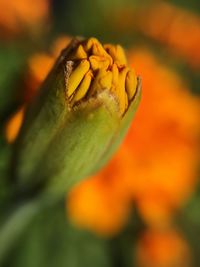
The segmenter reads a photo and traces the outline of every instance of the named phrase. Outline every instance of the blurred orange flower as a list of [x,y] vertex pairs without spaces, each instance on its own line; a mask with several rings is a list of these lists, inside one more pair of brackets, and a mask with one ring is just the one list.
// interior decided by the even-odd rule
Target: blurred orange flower
[[[82,183],[72,190],[67,202],[68,212],[72,220],[78,224],[96,231],[101,234],[114,233],[120,228],[127,218],[127,212],[130,208],[133,199],[143,219],[150,225],[162,227],[170,223],[172,213],[183,204],[194,189],[196,182],[196,170],[198,158],[199,117],[200,113],[199,104],[199,100],[190,94],[184,81],[169,69],[160,63],[150,51],[140,50],[130,53],[129,59],[134,63],[134,67],[141,74],[143,81],[143,94],[141,104],[128,134],[118,153],[116,154],[109,165],[96,176]],[[110,221],[106,232],[105,225],[105,213],[112,218],[113,228],[111,227]],[[120,209],[124,212],[116,212],[116,209]],[[87,206],[91,206],[90,210]]]
[[183,57],[192,67],[196,68],[200,68],[200,51],[199,47],[200,39],[200,17],[199,15],[180,7],[174,5],[166,1],[159,0],[157,1],[151,1],[144,5],[139,5],[135,7],[132,6],[121,9],[116,12],[112,20],[113,26],[114,28],[123,33],[127,31],[129,35],[133,35],[133,31],[138,32],[138,31],[164,45],[174,52],[174,54]]
[[92,230],[100,234],[109,236],[110,234],[117,233],[122,227],[125,223],[127,217],[129,213],[129,203],[127,202],[127,198],[123,197],[116,190],[116,188],[109,188],[112,186],[112,182],[106,187],[107,181],[101,177],[107,177],[108,174],[105,170],[105,173],[100,173],[94,178],[87,179],[84,183],[82,183],[76,188],[72,191],[69,199],[68,206],[68,211],[69,215],[77,225],[81,226],[89,230]]
[[187,198],[194,189],[196,182],[196,169],[199,157],[199,135],[200,127],[199,123],[200,111],[200,100],[191,95],[187,87],[186,82],[169,69],[159,62],[154,55],[147,51],[138,50],[130,54],[130,58],[143,78],[143,96],[140,107],[133,124],[130,130],[124,145],[126,145],[132,160],[131,166],[135,173],[129,179],[129,187],[132,191],[140,211],[148,223],[159,224],[166,222],[172,211],[180,206]]
[[136,259],[139,267],[175,267],[173,266],[180,267],[191,267],[191,260],[190,251],[187,242],[183,238],[180,233],[172,229],[162,231],[150,230],[145,231],[140,238],[136,248]]
[[184,57],[192,66],[196,67],[200,67],[200,52],[199,48],[200,38],[200,17],[189,11],[184,9],[162,1],[160,1],[155,4],[149,7],[138,12],[137,15],[136,23],[140,30],[146,35],[155,39],[160,42],[165,44],[171,49],[178,54]]
[[75,224],[87,229],[95,232],[101,235],[105,235],[107,236],[115,234],[120,231],[123,226],[126,222],[131,208],[130,195],[128,191],[126,191],[126,176],[130,174],[130,163],[127,164],[128,155],[123,147],[120,150],[111,161],[106,168],[102,169],[98,174],[93,177],[91,177],[78,185],[70,192],[66,202],[68,215]]
[[50,5],[49,0],[33,0],[35,1],[27,0],[9,0],[11,1],[4,0],[0,0],[0,31],[1,35],[2,33],[6,35],[19,33],[22,30],[26,30],[26,28],[29,28],[29,30],[40,24],[45,21],[46,21],[49,15],[49,11]]

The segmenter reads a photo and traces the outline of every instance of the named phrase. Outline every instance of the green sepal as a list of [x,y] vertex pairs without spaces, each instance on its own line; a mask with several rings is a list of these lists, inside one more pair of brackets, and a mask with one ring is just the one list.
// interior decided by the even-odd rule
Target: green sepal
[[128,110],[127,111],[124,115],[123,117],[120,121],[118,130],[114,136],[110,144],[109,148],[99,161],[99,162],[94,168],[93,173],[95,173],[102,168],[106,164],[116,151],[119,147],[123,140],[130,126],[134,116],[138,108],[141,98],[141,80],[138,76],[138,82],[136,92],[134,98],[133,98]]
[[40,165],[44,160],[44,155],[51,141],[66,118],[68,111],[65,101],[65,92],[64,90],[65,86],[64,75],[62,65],[56,65],[43,84],[35,98],[28,107],[26,111],[25,118],[19,134],[14,145],[14,152],[12,164],[13,166],[13,175],[15,186],[21,190],[21,189],[32,186],[38,184],[39,178],[36,176],[32,181],[31,179],[32,175],[35,171],[36,166]]
[[119,127],[120,119],[116,110],[117,106],[114,98],[110,96],[109,91],[104,91],[95,98],[90,99],[89,102],[83,102],[77,109],[70,112],[70,116],[66,118],[62,129],[58,131],[47,151],[46,150],[45,159],[42,168],[39,166],[38,171],[39,177],[43,177],[43,179],[47,181],[45,188],[53,193],[65,193],[67,188],[69,188],[84,178],[91,174],[91,172],[108,149]]
[[[117,111],[117,105],[115,99],[106,89],[96,97],[92,98],[86,102],[81,103],[76,109],[70,110],[65,105],[59,104],[59,99],[54,99],[51,104],[46,100],[45,106],[42,106],[40,111],[34,118],[27,118],[27,125],[25,120],[25,122],[18,141],[16,176],[17,185],[24,190],[36,187],[41,187],[57,194],[64,193],[69,186],[89,175],[96,165],[98,165],[99,161],[108,149],[119,128],[120,122],[120,118]],[[53,108],[54,101],[58,103],[59,109]],[[46,99],[53,99],[50,96]],[[30,119],[33,119],[31,124]]]

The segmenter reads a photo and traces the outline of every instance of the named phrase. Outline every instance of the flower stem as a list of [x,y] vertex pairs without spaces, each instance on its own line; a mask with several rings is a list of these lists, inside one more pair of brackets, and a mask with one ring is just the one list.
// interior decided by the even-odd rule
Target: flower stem
[[37,197],[39,198],[31,199],[20,205],[16,208],[11,213],[5,220],[3,224],[0,229],[0,267],[5,258],[13,247],[15,243],[23,232],[25,228],[29,225],[34,217],[46,206],[50,204],[47,200],[47,198],[41,197]]

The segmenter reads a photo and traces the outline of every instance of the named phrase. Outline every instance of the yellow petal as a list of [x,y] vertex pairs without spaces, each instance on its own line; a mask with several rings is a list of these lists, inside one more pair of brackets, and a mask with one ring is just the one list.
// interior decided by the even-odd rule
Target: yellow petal
[[112,73],[111,71],[107,71],[105,76],[100,77],[99,82],[99,84],[101,87],[102,88],[110,89],[112,84]]
[[91,53],[93,55],[103,57],[108,59],[110,65],[112,65],[113,61],[112,58],[106,51],[102,45],[98,40],[94,38],[90,38],[87,43],[86,42],[85,49],[86,51]]
[[72,56],[72,60],[77,60],[86,59],[87,58],[87,54],[82,45],[79,45],[76,51],[75,50],[75,54]]
[[89,89],[91,83],[92,77],[92,73],[89,71],[85,76],[81,82],[81,83],[78,87],[76,91],[75,96],[73,98],[71,103],[73,104],[81,99],[85,96]]
[[88,52],[92,49],[92,48],[94,44],[100,45],[100,43],[97,39],[92,37],[93,38],[89,38],[86,43],[84,47],[87,53]]
[[73,70],[69,78],[68,83],[68,87],[67,94],[69,98],[74,92],[77,88],[85,75],[88,71],[90,67],[90,63],[86,60],[82,60],[78,66],[77,66],[75,70]]
[[117,85],[118,83],[119,75],[119,71],[117,65],[114,63],[112,67],[112,72],[113,76],[112,85],[111,91],[116,90]]
[[109,54],[113,59],[114,61],[119,63],[119,65],[126,65],[127,63],[127,62],[124,50],[120,45],[115,45],[115,46],[113,45],[108,44],[104,45],[104,47]]
[[111,89],[112,81],[112,73],[111,71],[107,71],[104,69],[100,69],[91,86],[90,89],[91,94],[93,94],[93,93],[101,90],[106,89],[110,90]]
[[125,67],[127,68],[122,68],[124,69],[119,72],[119,76],[118,83],[116,89],[116,94],[118,95],[119,103],[120,113],[123,114],[126,109],[126,102],[127,102],[126,98],[127,96],[125,90],[124,91],[125,86],[125,82],[127,73],[129,69],[129,68]]
[[108,68],[110,64],[109,59],[104,57],[96,56],[92,55],[94,56],[90,56],[89,59],[91,66],[92,70],[95,71],[98,69],[108,69]]
[[133,71],[134,70],[129,70],[131,71],[128,71],[126,78],[125,85],[125,89],[128,96],[128,98],[130,101],[133,97],[136,91],[137,84],[137,80],[136,76]]

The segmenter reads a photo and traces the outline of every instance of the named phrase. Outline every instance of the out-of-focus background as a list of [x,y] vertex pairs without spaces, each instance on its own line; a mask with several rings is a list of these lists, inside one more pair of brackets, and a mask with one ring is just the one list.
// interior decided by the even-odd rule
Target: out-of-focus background
[[[54,209],[46,211],[38,216],[26,230],[11,253],[6,266],[33,267],[67,267],[123,267],[200,267],[200,261],[200,162],[199,158],[200,120],[200,0],[171,0],[166,1],[146,0],[79,0],[75,1],[55,0],[0,0],[0,118],[1,122],[0,145],[0,197],[3,204],[9,198],[8,175],[8,164],[12,150],[12,145],[22,121],[25,106],[31,99],[44,79],[60,52],[69,42],[72,36],[96,37],[103,42],[120,43],[125,47],[130,64],[142,78],[143,91],[141,104],[127,136],[119,150],[108,165],[98,174],[77,185],[66,197],[65,203],[61,203]],[[6,208],[1,204],[0,209]]]

